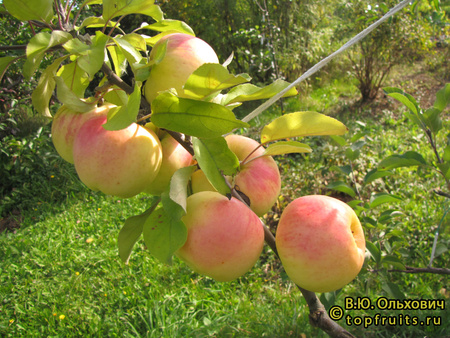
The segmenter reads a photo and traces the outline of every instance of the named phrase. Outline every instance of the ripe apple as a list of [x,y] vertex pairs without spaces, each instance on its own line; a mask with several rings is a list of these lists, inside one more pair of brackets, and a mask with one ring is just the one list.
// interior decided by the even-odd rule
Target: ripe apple
[[173,174],[179,169],[188,166],[192,163],[192,155],[168,133],[165,133],[160,140],[162,149],[162,163],[159,172],[156,177],[148,187],[143,192],[153,195],[161,195],[168,187]]
[[177,251],[176,255],[195,271],[222,282],[233,280],[241,276],[251,269],[258,259],[262,251],[264,243],[264,231],[257,215],[241,202],[234,198],[230,200],[217,192],[205,191],[191,195],[187,199],[187,213],[182,219],[188,230],[187,242]]
[[184,92],[182,88],[191,74],[199,67],[205,63],[219,63],[218,57],[212,47],[204,41],[188,34],[178,33],[163,36],[154,46],[150,54],[150,60],[154,60],[159,50],[167,41],[167,47],[165,55],[161,62],[153,66],[144,88],[144,95],[150,104],[158,94],[158,92],[170,89],[174,87],[181,98]]
[[122,130],[112,131],[104,129],[103,125],[107,119],[106,115],[101,115],[85,122],[80,128],[74,140],[73,152],[75,168],[81,181],[92,190],[99,190],[104,193],[125,198],[131,197],[143,191],[154,179],[158,173],[162,162],[162,153],[160,141],[155,133],[135,123]]
[[[281,179],[277,164],[271,156],[263,156],[253,160],[250,160],[263,154],[264,150],[257,141],[241,135],[229,135],[225,138],[230,149],[238,158],[242,162],[239,173],[235,176],[235,188],[245,194],[250,199],[250,207],[258,216],[262,216],[269,211],[278,198],[281,188]],[[192,189],[194,193],[199,191],[210,190],[215,190],[207,180],[205,174],[196,172],[192,177]]]
[[364,262],[365,248],[365,240],[363,230],[359,220],[353,209],[345,203],[335,198],[319,195],[312,195],[298,198],[291,202],[284,210],[281,216],[276,233],[276,244],[280,258],[287,274],[295,284],[312,292],[329,292],[341,288],[352,281],[359,273]]
[[89,112],[83,113],[75,112],[64,105],[58,110],[53,119],[52,126],[52,140],[56,150],[61,157],[68,162],[74,164],[73,155],[73,145],[74,139],[80,128],[86,121],[99,114],[105,115],[113,105],[106,104],[95,108]]

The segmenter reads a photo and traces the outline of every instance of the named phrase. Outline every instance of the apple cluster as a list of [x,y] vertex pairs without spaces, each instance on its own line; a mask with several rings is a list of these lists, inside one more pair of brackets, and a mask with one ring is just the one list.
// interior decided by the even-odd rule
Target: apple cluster
[[[187,230],[187,240],[176,252],[177,256],[195,271],[219,281],[229,281],[240,277],[252,268],[262,253],[265,238],[264,229],[259,218],[269,212],[281,193],[281,178],[277,164],[271,156],[265,155],[265,150],[257,141],[241,135],[227,135],[225,140],[229,148],[239,160],[239,171],[232,177],[225,177],[229,184],[244,198],[227,197],[218,192],[198,165],[189,182],[189,196],[186,201],[186,213],[181,219]],[[55,116],[52,127],[52,138],[56,149],[63,159],[74,164],[80,179],[88,188],[127,199],[140,193],[160,195],[169,189],[172,176],[179,169],[197,164],[196,159],[166,131],[158,128],[150,122],[144,126],[134,123],[121,130],[108,130],[103,127],[108,118],[108,112],[116,106],[105,104],[86,113],[75,112],[63,105]],[[306,196],[294,200],[282,213],[276,235],[276,247],[287,274],[297,285],[310,291],[325,292],[339,289],[354,279],[360,270],[364,261],[365,240],[361,225],[354,211],[346,204],[334,198],[323,196]],[[183,86],[191,74],[204,63],[219,63],[217,55],[207,43],[200,39],[186,34],[177,33],[164,36],[156,43],[151,52],[150,59],[153,63],[149,77],[144,86],[144,95],[150,105],[160,92],[175,89],[179,98],[184,96]]]

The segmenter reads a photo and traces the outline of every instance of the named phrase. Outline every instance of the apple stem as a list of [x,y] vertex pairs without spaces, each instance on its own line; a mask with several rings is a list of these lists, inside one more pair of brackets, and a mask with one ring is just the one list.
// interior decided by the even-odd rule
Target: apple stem
[[260,144],[252,150],[241,163],[241,165],[243,165],[249,162],[248,160],[251,155],[256,152],[256,150],[260,148],[261,146],[262,148],[262,144]]

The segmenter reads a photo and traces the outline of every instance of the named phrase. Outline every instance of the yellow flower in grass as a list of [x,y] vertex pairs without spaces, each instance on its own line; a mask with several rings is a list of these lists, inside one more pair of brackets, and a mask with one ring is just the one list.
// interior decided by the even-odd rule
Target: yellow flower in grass
[[59,318],[60,320],[64,320],[65,319],[65,315],[60,315]]

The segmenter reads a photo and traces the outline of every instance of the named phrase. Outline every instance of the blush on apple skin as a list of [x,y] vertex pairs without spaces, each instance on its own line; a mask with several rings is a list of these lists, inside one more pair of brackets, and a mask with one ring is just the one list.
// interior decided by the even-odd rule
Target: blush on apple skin
[[305,289],[315,292],[327,292],[336,290],[351,282],[358,274],[364,262],[365,248],[365,242],[363,230],[357,216],[351,207],[339,200],[331,197],[319,195],[299,197],[289,204],[283,212],[279,222],[276,234],[276,243],[278,252],[286,272],[293,282]]
[[164,58],[157,64],[153,66],[144,87],[144,96],[150,104],[156,97],[160,91],[167,90],[174,87],[180,97],[184,97],[184,92],[183,87],[189,77],[197,68],[206,63],[219,63],[219,60],[213,48],[203,40],[188,34],[178,33],[163,36],[154,46],[150,54],[150,61],[155,58],[160,48],[167,42],[166,50]]
[[243,275],[252,268],[260,256],[264,243],[264,230],[257,215],[241,202],[234,198],[230,200],[217,192],[203,191],[189,196],[187,200],[187,213],[182,219],[188,230],[187,242],[177,251],[176,255],[195,271],[221,282],[231,281]]
[[103,125],[107,121],[107,116],[99,116],[91,119],[84,123],[80,129],[74,141],[73,151],[75,168],[80,179],[87,187],[93,190],[98,190],[106,194],[126,198],[134,196],[141,192],[148,187],[159,171],[162,159],[162,153],[160,141],[154,133],[135,123],[124,129],[114,131],[104,130]]

